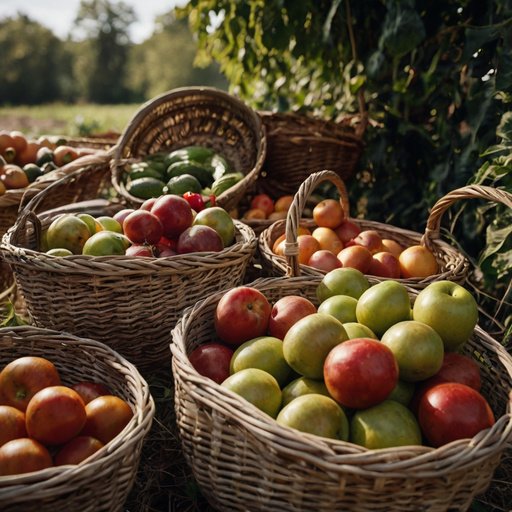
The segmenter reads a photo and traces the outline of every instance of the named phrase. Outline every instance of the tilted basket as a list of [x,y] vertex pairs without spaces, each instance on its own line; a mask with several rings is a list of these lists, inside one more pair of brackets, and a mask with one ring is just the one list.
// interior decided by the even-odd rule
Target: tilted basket
[[[427,220],[425,232],[423,234],[401,228],[388,224],[356,218],[349,218],[363,230],[375,230],[384,238],[392,239],[404,247],[412,245],[424,245],[433,253],[439,263],[439,273],[423,278],[402,278],[397,280],[409,286],[420,289],[436,280],[445,279],[460,283],[464,283],[470,270],[469,262],[459,249],[441,239],[440,228],[442,216],[453,203],[461,199],[476,198],[499,202],[512,207],[512,195],[502,190],[484,186],[470,185],[450,192],[436,202],[431,210]],[[277,221],[259,235],[258,245],[260,260],[265,273],[270,276],[298,275],[298,260],[297,229],[301,224],[311,229],[317,227],[312,220],[306,221],[302,216],[307,200],[319,184],[327,180],[336,185],[344,210],[348,217],[349,209],[348,194],[344,183],[335,173],[325,170],[311,175],[301,186],[295,196],[285,221]],[[272,250],[274,242],[282,233],[286,233],[285,256],[276,255]],[[324,271],[302,264],[300,264],[300,275],[325,275]]]
[[[199,302],[187,310],[173,331],[171,347],[177,422],[185,456],[203,493],[214,508],[219,510],[262,511],[278,510],[299,512],[343,510],[372,511],[426,511],[467,510],[473,499],[487,488],[512,434],[512,418],[511,414],[512,360],[503,347],[477,326],[465,347],[466,354],[474,358],[481,368],[482,389],[496,416],[496,424],[472,438],[457,440],[436,449],[424,445],[370,450],[351,443],[323,438],[282,427],[247,401],[198,373],[190,363],[189,354],[200,345],[212,341],[215,308],[224,292],[219,292]],[[315,290],[321,280],[320,276],[258,279],[250,284],[265,294],[271,303],[287,295],[302,295],[318,305]],[[419,292],[407,286],[411,299]]]
[[0,368],[20,356],[38,356],[50,360],[58,369],[63,385],[70,386],[81,381],[94,381],[104,383],[114,395],[126,400],[133,410],[133,417],[119,435],[90,457],[78,465],[64,465],[26,474],[0,477],[0,509],[4,512],[32,511],[39,512],[50,512],[79,510],[85,512],[110,511],[121,511],[135,479],[143,444],[152,424],[155,407],[147,384],[135,367],[119,354],[103,344],[91,339],[76,337],[70,334],[29,326],[0,329]]
[[116,147],[111,164],[113,185],[119,194],[132,204],[139,205],[144,201],[128,193],[124,181],[127,173],[125,163],[139,160],[148,155],[163,151],[170,151],[192,145],[199,145],[213,149],[227,160],[233,169],[246,175],[243,179],[217,197],[217,204],[228,210],[236,206],[245,193],[254,183],[258,176],[266,154],[266,137],[264,128],[257,113],[237,98],[223,91],[208,87],[177,88],[158,96],[142,105],[123,132]]
[[[251,228],[235,220],[236,238],[234,244],[218,252],[193,253],[162,258],[119,256],[82,256],[54,257],[39,251],[37,243],[38,233],[49,225],[54,216],[48,211],[38,216],[34,213],[46,195],[54,195],[70,181],[89,170],[80,169],[50,186],[31,200],[14,225],[4,237],[0,249],[3,258],[11,266],[19,289],[25,301],[27,312],[34,325],[65,331],[81,336],[92,337],[107,344],[119,352],[144,372],[167,364],[169,332],[175,324],[184,308],[218,289],[236,285],[243,281],[246,268],[256,249],[257,239]],[[125,207],[122,203],[110,203],[90,212],[96,216],[110,214]],[[78,204],[68,206],[68,211],[83,211]]]

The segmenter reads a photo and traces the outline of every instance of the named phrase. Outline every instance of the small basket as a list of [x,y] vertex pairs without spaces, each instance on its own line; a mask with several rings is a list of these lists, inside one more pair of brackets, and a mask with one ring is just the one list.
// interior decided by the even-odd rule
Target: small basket
[[112,181],[116,191],[130,203],[134,205],[141,205],[143,200],[130,194],[125,187],[124,180],[126,174],[125,163],[162,151],[170,151],[191,145],[200,145],[211,148],[225,157],[233,169],[246,175],[243,179],[217,197],[217,204],[228,210],[236,206],[247,190],[254,184],[262,167],[266,152],[266,137],[264,128],[257,113],[240,100],[220,90],[208,87],[178,88],[158,96],[142,105],[123,132],[116,147],[112,161]]
[[[495,425],[472,438],[455,441],[436,449],[424,445],[371,450],[346,442],[319,437],[283,427],[242,398],[198,373],[191,364],[188,355],[197,347],[212,340],[215,307],[224,292],[219,292],[190,307],[172,332],[171,348],[177,422],[185,456],[203,493],[217,510],[263,511],[278,510],[299,512],[343,510],[372,511],[396,511],[427,510],[434,512],[450,510],[467,510],[475,497],[486,490],[512,434],[512,417],[510,413],[512,402],[512,358],[499,344],[477,326],[465,349],[466,354],[474,358],[481,368],[483,390],[497,418]],[[315,291],[321,280],[320,276],[259,279],[249,284],[265,294],[271,303],[286,295],[302,295],[318,305]],[[411,299],[419,292],[407,286]]]
[[18,357],[31,355],[46,358],[56,365],[64,384],[69,386],[86,379],[105,383],[114,395],[126,400],[135,414],[123,431],[104,447],[80,464],[55,467],[22,475],[0,477],[0,509],[4,512],[16,512],[21,511],[48,512],[80,510],[85,512],[108,511],[121,511],[135,479],[143,444],[152,424],[155,408],[148,386],[135,367],[120,355],[103,344],[91,339],[76,337],[66,333],[29,326],[0,329],[0,368]]
[[[458,249],[440,239],[440,225],[443,214],[455,201],[468,198],[479,198],[502,203],[512,207],[512,195],[502,190],[490,187],[470,185],[450,192],[436,202],[429,215],[424,235],[388,224],[355,218],[350,220],[357,224],[362,230],[376,230],[382,237],[394,240],[404,247],[422,244],[429,248],[435,256],[439,264],[440,273],[424,278],[396,279],[400,282],[414,288],[420,289],[436,280],[445,279],[464,284],[471,268],[469,262]],[[307,221],[300,218],[307,200],[317,186],[322,182],[328,180],[336,185],[345,212],[349,213],[348,196],[344,183],[335,173],[326,170],[313,174],[302,184],[294,198],[286,220],[277,221],[259,235],[258,246],[261,264],[267,276],[298,275],[297,227],[303,225],[311,229],[316,227],[312,220]],[[272,250],[274,241],[286,231],[285,256],[278,256]],[[324,271],[300,264],[300,275],[325,275]]]
[[[4,236],[0,249],[3,258],[11,266],[19,289],[25,301],[27,312],[33,324],[41,327],[67,331],[79,336],[91,337],[107,344],[122,354],[143,372],[168,364],[168,340],[170,331],[184,308],[218,289],[237,285],[243,281],[246,268],[256,249],[257,239],[252,229],[239,221],[235,221],[236,235],[235,243],[219,252],[198,253],[162,258],[148,258],[124,256],[90,256],[78,255],[63,257],[54,257],[38,251],[38,233],[50,224],[55,215],[45,211],[38,216],[34,213],[47,195],[55,195],[67,187],[69,182],[89,173],[87,168],[80,169],[56,182],[33,198],[19,217],[15,225]],[[94,215],[105,215],[126,207],[122,204],[109,202],[107,211],[102,214],[104,206],[95,211]],[[78,203],[69,205],[68,211],[83,211]]]

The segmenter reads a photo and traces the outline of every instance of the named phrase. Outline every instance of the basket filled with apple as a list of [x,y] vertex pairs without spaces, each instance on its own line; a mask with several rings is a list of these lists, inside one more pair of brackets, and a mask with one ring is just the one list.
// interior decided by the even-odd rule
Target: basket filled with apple
[[30,326],[0,328],[0,509],[6,512],[24,510],[52,511],[61,510],[102,510],[121,511],[133,484],[139,464],[143,444],[152,424],[155,407],[147,383],[135,367],[118,353],[101,343],[87,338],[76,337],[71,334]]
[[[313,174],[304,181],[295,195],[287,213],[286,219],[276,221],[259,235],[258,251],[264,272],[269,276],[322,275],[335,268],[350,267],[381,279],[396,279],[411,287],[421,289],[431,282],[446,279],[460,283],[466,280],[470,270],[470,263],[459,248],[441,239],[441,221],[444,213],[456,202],[462,199],[481,199],[504,204],[512,208],[512,195],[503,190],[485,186],[470,185],[451,191],[437,201],[430,211],[423,234],[381,222],[350,217],[348,194],[344,182],[333,171],[325,170]],[[313,205],[311,219],[302,217],[313,191],[325,181],[336,185],[339,199],[326,198]]]
[[75,335],[89,337],[108,344],[144,372],[168,366],[169,333],[184,308],[214,291],[241,283],[256,248],[257,239],[250,227],[231,218],[224,208],[201,200],[199,195],[164,194],[147,200],[139,207],[132,208],[121,202],[99,198],[71,204],[37,214],[40,204],[68,187],[69,183],[88,175],[89,170],[83,167],[53,183],[30,201],[13,226],[4,236],[0,249],[3,259],[12,269],[30,321],[36,326],[70,332]]
[[129,204],[139,206],[148,198],[158,196],[165,192],[177,193],[192,192],[206,197],[215,196],[217,204],[228,210],[236,206],[245,193],[257,179],[266,154],[266,134],[260,118],[251,108],[235,96],[211,87],[186,87],[171,90],[156,97],[142,105],[123,131],[115,148],[111,162],[113,185],[119,195]]
[[216,293],[188,308],[172,332],[171,346],[177,423],[185,457],[206,499],[217,510],[280,510],[301,511],[362,510],[464,510],[493,483],[493,475],[512,436],[512,356],[477,324],[478,308],[474,297],[463,285],[446,280],[434,281],[419,291],[395,279],[379,280],[352,268],[338,268],[322,276],[269,277]]

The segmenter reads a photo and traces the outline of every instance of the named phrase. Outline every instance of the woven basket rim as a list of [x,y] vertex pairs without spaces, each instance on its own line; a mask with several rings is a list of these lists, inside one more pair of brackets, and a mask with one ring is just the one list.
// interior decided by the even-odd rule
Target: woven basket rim
[[[155,405],[147,383],[135,366],[115,350],[104,344],[91,338],[81,337],[65,332],[29,325],[0,328],[0,345],[4,336],[40,335],[55,338],[51,343],[57,345],[62,344],[75,345],[81,348],[85,347],[105,353],[115,361],[111,368],[119,372],[122,367],[130,377],[132,384],[140,390],[144,403],[137,404],[141,409],[134,412],[133,416],[127,425],[117,436],[79,465],[64,465],[24,474],[8,476],[0,476],[0,498],[4,499],[22,493],[27,493],[30,489],[30,485],[43,485],[48,488],[45,493],[52,487],[61,486],[83,474],[93,474],[97,467],[104,465],[106,461],[118,459],[119,449],[123,450],[139,441],[140,437],[145,435],[152,423],[155,412]],[[49,344],[47,339],[44,344]]]
[[[382,476],[402,478],[410,475],[411,470],[421,471],[433,478],[438,477],[441,472],[439,461],[443,459],[443,471],[449,462],[453,467],[467,464],[475,459],[480,448],[485,455],[493,448],[504,447],[512,436],[512,391],[508,395],[507,412],[497,419],[493,426],[479,433],[474,438],[456,440],[437,448],[421,445],[386,448],[373,450],[349,442],[319,437],[279,425],[269,416],[236,394],[197,372],[190,363],[186,350],[185,329],[187,324],[194,315],[200,315],[205,306],[219,301],[224,292],[220,291],[200,301],[185,310],[180,320],[172,331],[171,347],[174,379],[185,373],[195,389],[189,392],[196,394],[204,389],[208,396],[208,404],[220,407],[225,414],[231,414],[235,421],[273,444],[273,450],[280,450],[293,456],[300,442],[302,450],[301,459],[321,467],[326,471],[343,472],[376,477]],[[512,379],[512,357],[502,346],[477,325],[473,334],[487,347],[492,348]],[[253,286],[259,289],[274,288],[285,282],[293,284],[302,282],[319,283],[321,278],[317,276],[300,277],[274,277],[257,279],[245,286]],[[411,297],[420,291],[405,285]],[[374,284],[379,281],[370,277],[369,281]]]

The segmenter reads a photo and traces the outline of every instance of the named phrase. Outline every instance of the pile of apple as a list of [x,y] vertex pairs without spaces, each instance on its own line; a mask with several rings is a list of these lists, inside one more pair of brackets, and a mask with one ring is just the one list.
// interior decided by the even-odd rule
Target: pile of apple
[[24,188],[34,181],[40,176],[58,168],[86,154],[93,154],[96,150],[90,148],[69,146],[64,140],[54,140],[48,137],[41,137],[35,140],[28,137],[20,131],[8,131],[2,130],[0,134],[0,196],[8,190]]
[[[248,209],[242,215],[242,220],[267,220],[274,221],[286,218],[287,213],[294,199],[292,195],[284,195],[280,196],[275,200],[265,193],[261,193],[256,195],[250,200]],[[239,215],[235,212],[235,216]]]
[[457,439],[470,438],[495,423],[494,414],[481,392],[481,378],[479,366],[473,359],[460,353],[477,324],[478,310],[474,296],[462,286],[449,281],[437,281],[424,288],[412,303],[406,287],[397,280],[388,280],[372,285],[359,270],[341,267],[327,273],[316,288],[318,307],[306,297],[295,295],[283,296],[272,305],[261,291],[251,286],[239,286],[224,293],[216,307],[214,321],[217,340],[200,345],[189,354],[190,362],[198,372],[239,395],[273,418],[281,425],[320,436],[347,441],[372,449],[421,444],[437,447]]
[[122,431],[132,418],[133,412],[129,404],[123,399],[112,394],[106,384],[92,381],[81,381],[69,386],[62,384],[60,374],[52,362],[45,358],[33,356],[25,356],[13,360],[4,366],[0,373],[0,476],[15,475],[45,469],[54,466],[79,464],[108,443]]
[[94,217],[87,213],[66,213],[55,218],[44,232],[42,250],[52,256],[67,256],[80,254],[94,256],[121,255],[141,257],[166,257],[204,251],[220,252],[235,241],[235,223],[226,210],[217,206],[206,206],[199,194],[186,193],[182,196],[170,194],[148,199],[138,209],[126,208],[111,216]]
[[[334,199],[324,199],[316,204],[312,211],[313,219],[317,227],[310,229],[306,227],[300,227],[297,237],[299,263],[327,272],[336,268],[348,267],[357,269],[366,274],[394,279],[403,278],[423,278],[438,274],[439,268],[437,260],[428,248],[420,244],[404,247],[394,240],[383,237],[375,230],[363,230],[354,222],[347,218],[340,202]],[[272,252],[283,257],[286,237],[284,233],[273,242]]]

